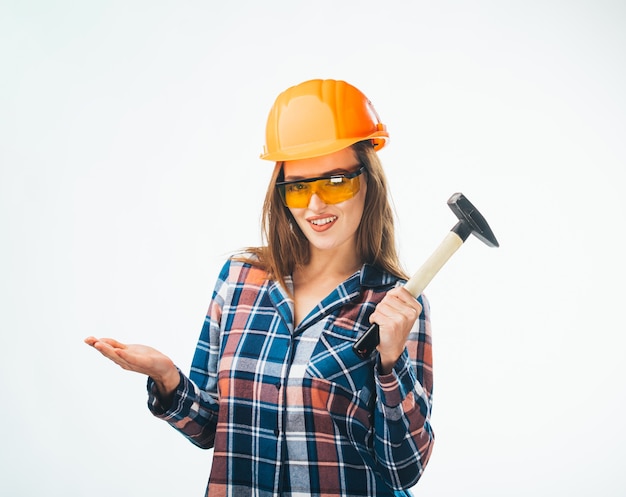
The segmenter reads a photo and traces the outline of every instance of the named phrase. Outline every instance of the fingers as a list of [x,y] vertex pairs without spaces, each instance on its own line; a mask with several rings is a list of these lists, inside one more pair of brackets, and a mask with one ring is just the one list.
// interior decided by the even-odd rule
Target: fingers
[[411,330],[422,311],[420,303],[405,289],[401,287],[391,289],[376,307],[370,318],[370,322],[376,322],[379,326],[380,343],[377,348],[380,354],[382,373],[388,373],[402,353]]
[[91,336],[88,337],[83,340],[87,344],[97,349],[99,345],[102,347],[109,347],[117,349],[126,349],[127,345],[120,342],[114,339],[110,338],[98,338]]
[[98,339],[94,342],[92,346],[102,354],[109,359],[114,360],[118,358],[117,350],[119,350],[105,340]]
[[385,297],[376,307],[370,318],[370,322],[375,322],[380,325],[387,324],[391,324],[394,322],[410,321],[412,325],[421,313],[422,308],[419,302],[404,288],[398,287],[389,291]]
[[91,336],[84,339],[84,342],[94,348],[104,356],[125,369],[130,369],[130,365],[127,359],[125,351],[128,346],[112,338],[98,338]]
[[101,338],[89,337],[84,340],[88,345],[90,345],[107,358],[124,369],[151,376],[156,379],[167,375],[172,376],[172,371],[178,372],[170,358],[149,346],[137,344],[125,344],[111,338]]
[[390,296],[394,298],[391,300],[401,304],[402,307],[407,306],[409,307],[419,315],[421,312],[422,308],[420,304],[406,289],[402,287],[398,287],[388,292],[389,297]]
[[127,345],[120,342],[114,339],[110,338],[100,338],[99,341],[107,344],[114,348],[119,349],[126,349]]

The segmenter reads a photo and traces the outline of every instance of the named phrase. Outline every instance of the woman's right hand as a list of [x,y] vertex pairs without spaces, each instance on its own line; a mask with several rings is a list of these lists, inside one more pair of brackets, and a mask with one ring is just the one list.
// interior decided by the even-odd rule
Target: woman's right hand
[[132,371],[150,376],[155,381],[159,394],[163,397],[168,397],[176,390],[180,379],[178,370],[171,359],[152,347],[138,344],[124,344],[111,338],[102,338],[88,337],[83,341],[97,350],[103,355],[126,370]]

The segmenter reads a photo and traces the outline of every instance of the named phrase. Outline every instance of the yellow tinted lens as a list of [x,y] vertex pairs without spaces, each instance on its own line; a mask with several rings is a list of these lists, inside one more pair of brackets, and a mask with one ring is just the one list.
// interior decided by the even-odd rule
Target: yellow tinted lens
[[294,208],[302,208],[307,207],[311,197],[313,194],[313,188],[314,182],[303,182],[299,183],[294,183],[283,186],[283,196],[286,206]]
[[317,192],[323,202],[327,204],[334,204],[342,202],[351,198],[359,191],[360,187],[359,177],[349,179],[344,177],[337,177],[326,180],[320,180],[318,185]]

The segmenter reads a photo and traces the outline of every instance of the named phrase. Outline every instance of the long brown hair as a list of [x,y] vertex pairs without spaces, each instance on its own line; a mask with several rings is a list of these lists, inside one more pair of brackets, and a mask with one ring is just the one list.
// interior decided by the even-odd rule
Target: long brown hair
[[[358,259],[363,263],[368,263],[378,267],[400,278],[408,278],[401,267],[396,248],[393,211],[389,201],[387,182],[380,160],[370,140],[356,143],[352,147],[360,164],[366,168],[367,191],[362,218],[356,233],[356,247]],[[270,180],[263,207],[261,225],[263,238],[266,245],[261,247],[249,247],[246,252],[254,257],[241,256],[236,258],[261,267],[269,273],[270,277],[280,282],[285,288],[285,277],[292,274],[296,267],[307,264],[310,256],[309,243],[293,218],[288,208],[284,206],[275,184],[283,179],[283,162],[277,162]]]

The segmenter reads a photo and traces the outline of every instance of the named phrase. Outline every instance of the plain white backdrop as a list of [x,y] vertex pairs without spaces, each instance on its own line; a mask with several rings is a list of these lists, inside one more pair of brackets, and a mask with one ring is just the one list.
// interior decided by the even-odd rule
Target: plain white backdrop
[[346,79],[367,94],[391,132],[391,143],[380,153],[392,188],[401,256],[408,272],[416,270],[456,221],[445,202],[453,192],[462,191],[487,218],[502,246],[494,250],[471,237],[428,287],[434,331],[435,391],[433,418],[436,440],[432,459],[414,493],[424,496],[623,496],[626,390],[624,299],[624,175],[626,155],[626,4],[609,0],[437,1],[319,0],[315,1],[2,1],[0,9],[0,363],[0,494],[15,497],[38,495],[67,496],[204,495],[212,454],[196,448],[146,410],[145,378],[117,368],[81,342],[88,334],[150,344],[166,352],[187,371],[219,267],[233,250],[260,243],[259,214],[272,164],[260,160],[266,115],[278,92],[311,77]]

